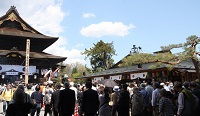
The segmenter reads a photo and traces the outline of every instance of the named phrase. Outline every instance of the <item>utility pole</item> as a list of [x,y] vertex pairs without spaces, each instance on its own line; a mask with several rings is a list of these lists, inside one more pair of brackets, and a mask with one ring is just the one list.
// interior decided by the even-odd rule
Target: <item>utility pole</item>
[[30,39],[27,39],[26,44],[26,57],[25,70],[25,84],[28,84],[28,79],[29,73],[28,75],[29,71],[29,60],[30,46]]

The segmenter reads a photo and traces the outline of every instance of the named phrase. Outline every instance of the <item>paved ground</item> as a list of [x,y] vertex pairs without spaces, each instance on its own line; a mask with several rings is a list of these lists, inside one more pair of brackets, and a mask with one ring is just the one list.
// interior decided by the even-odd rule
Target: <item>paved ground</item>
[[[0,113],[4,112],[3,111],[3,103],[0,103]],[[42,108],[40,115],[40,116],[44,116],[44,110]],[[0,116],[6,116],[1,114],[0,114]],[[30,116],[30,115],[29,114],[29,116]],[[48,115],[47,114],[47,116],[48,116]]]

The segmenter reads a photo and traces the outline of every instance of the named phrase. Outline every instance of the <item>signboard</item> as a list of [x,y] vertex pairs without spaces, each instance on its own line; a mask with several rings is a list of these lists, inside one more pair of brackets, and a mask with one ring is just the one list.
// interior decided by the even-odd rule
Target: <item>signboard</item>
[[122,75],[113,75],[115,76],[110,76],[110,79],[113,80],[121,80],[122,79]]
[[104,77],[95,77],[94,80],[94,82],[98,82],[104,80]]
[[[18,75],[19,71],[20,72],[24,73],[25,69],[25,67],[20,65],[0,65],[1,69],[0,67],[0,73],[5,72],[7,76],[8,75]],[[29,70],[28,74],[31,75],[33,75],[36,71],[36,66],[29,66]]]
[[135,73],[130,75],[131,79],[137,79],[138,78],[145,79],[147,75],[147,72],[142,72],[144,73]]

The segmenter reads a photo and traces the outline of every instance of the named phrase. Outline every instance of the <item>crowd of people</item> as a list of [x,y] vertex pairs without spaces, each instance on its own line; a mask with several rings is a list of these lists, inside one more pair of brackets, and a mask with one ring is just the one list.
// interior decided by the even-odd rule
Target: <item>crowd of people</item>
[[175,116],[173,115],[179,116],[198,115],[200,108],[200,85],[198,81],[185,82],[183,83],[177,81],[175,82],[162,82],[147,80],[146,82],[136,83],[126,83],[112,87],[108,87],[102,84],[94,83],[91,81],[87,81],[83,84],[79,84],[71,82],[66,82],[63,84],[55,83],[57,84],[26,84],[28,85],[20,84],[5,84],[0,86],[1,100],[3,103],[3,115],[10,116],[40,116],[41,109],[44,109],[44,116],[74,116],[75,110],[78,106],[78,115],[81,116]]

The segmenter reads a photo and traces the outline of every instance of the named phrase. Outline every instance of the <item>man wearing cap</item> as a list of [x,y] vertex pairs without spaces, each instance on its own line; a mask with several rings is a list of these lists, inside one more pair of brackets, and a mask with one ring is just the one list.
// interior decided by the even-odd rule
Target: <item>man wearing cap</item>
[[118,111],[118,105],[119,91],[119,86],[114,86],[113,91],[114,91],[111,95],[111,101],[113,102],[112,109],[112,116],[116,116],[116,114]]

